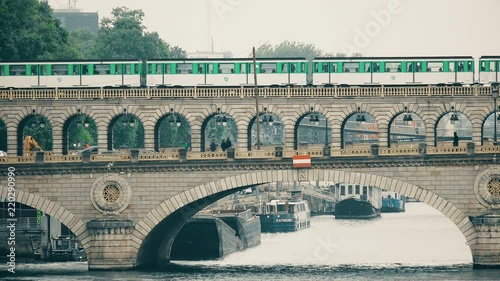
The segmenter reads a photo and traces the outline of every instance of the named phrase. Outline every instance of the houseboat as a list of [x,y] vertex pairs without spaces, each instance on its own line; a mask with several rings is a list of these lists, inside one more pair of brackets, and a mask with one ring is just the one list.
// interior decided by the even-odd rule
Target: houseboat
[[284,232],[291,232],[301,230],[310,227],[310,209],[307,201],[302,199],[302,191],[291,191],[291,199],[278,199],[267,202],[263,211],[259,216],[261,224],[261,231],[269,233]]
[[382,204],[381,190],[378,188],[370,186],[363,186],[356,184],[336,184],[335,196],[337,197],[337,201],[335,207],[334,215],[336,219],[368,219],[380,216],[380,212]]
[[405,202],[398,193],[390,191],[387,191],[383,190],[382,193],[382,204],[381,211],[382,213],[387,212],[387,213],[392,212],[405,212]]

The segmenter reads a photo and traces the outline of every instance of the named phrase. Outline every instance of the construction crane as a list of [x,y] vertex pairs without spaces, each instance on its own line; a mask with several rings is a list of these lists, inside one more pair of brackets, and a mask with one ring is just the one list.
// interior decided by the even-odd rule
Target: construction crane
[[35,149],[39,149],[37,150],[43,151],[43,149],[41,147],[32,136],[29,135],[25,137],[24,142],[24,152],[27,153]]

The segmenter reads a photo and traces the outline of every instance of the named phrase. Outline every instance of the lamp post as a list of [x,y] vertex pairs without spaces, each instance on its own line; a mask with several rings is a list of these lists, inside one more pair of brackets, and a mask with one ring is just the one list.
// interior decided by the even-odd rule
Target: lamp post
[[497,145],[497,103],[496,101],[498,97],[499,93],[498,91],[498,87],[493,87],[492,90],[492,96],[494,100],[494,114],[495,114],[493,122],[494,122],[494,145]]

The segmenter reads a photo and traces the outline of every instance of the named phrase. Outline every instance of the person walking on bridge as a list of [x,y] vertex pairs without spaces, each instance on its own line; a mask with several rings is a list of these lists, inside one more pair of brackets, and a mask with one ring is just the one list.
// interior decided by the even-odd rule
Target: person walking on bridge
[[453,142],[453,146],[456,147],[458,146],[459,142],[459,137],[457,133],[458,132],[454,132]]

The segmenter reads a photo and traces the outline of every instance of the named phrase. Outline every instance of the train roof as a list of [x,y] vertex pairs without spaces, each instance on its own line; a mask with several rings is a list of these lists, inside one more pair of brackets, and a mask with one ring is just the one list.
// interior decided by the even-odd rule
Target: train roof
[[486,56],[482,56],[478,59],[482,60],[480,59],[500,59],[500,55],[484,55]]
[[[0,61],[0,64],[45,64],[43,63],[51,64],[66,63],[64,64],[73,63],[96,63],[100,64],[105,63],[142,63],[142,60],[136,59],[81,59],[79,60],[20,60],[4,61]],[[145,61],[150,62],[166,61],[177,62],[196,62],[201,61],[214,62],[221,61],[225,62],[240,61],[253,61],[253,58],[175,58],[177,59],[169,58],[164,59],[157,58],[153,59],[148,59]],[[307,61],[307,59],[303,57],[278,57],[274,58],[257,58],[256,61]]]
[[341,61],[346,60],[429,60],[444,59],[448,59],[473,60],[473,56],[405,56],[399,56],[395,57],[315,57],[314,60],[337,60]]

